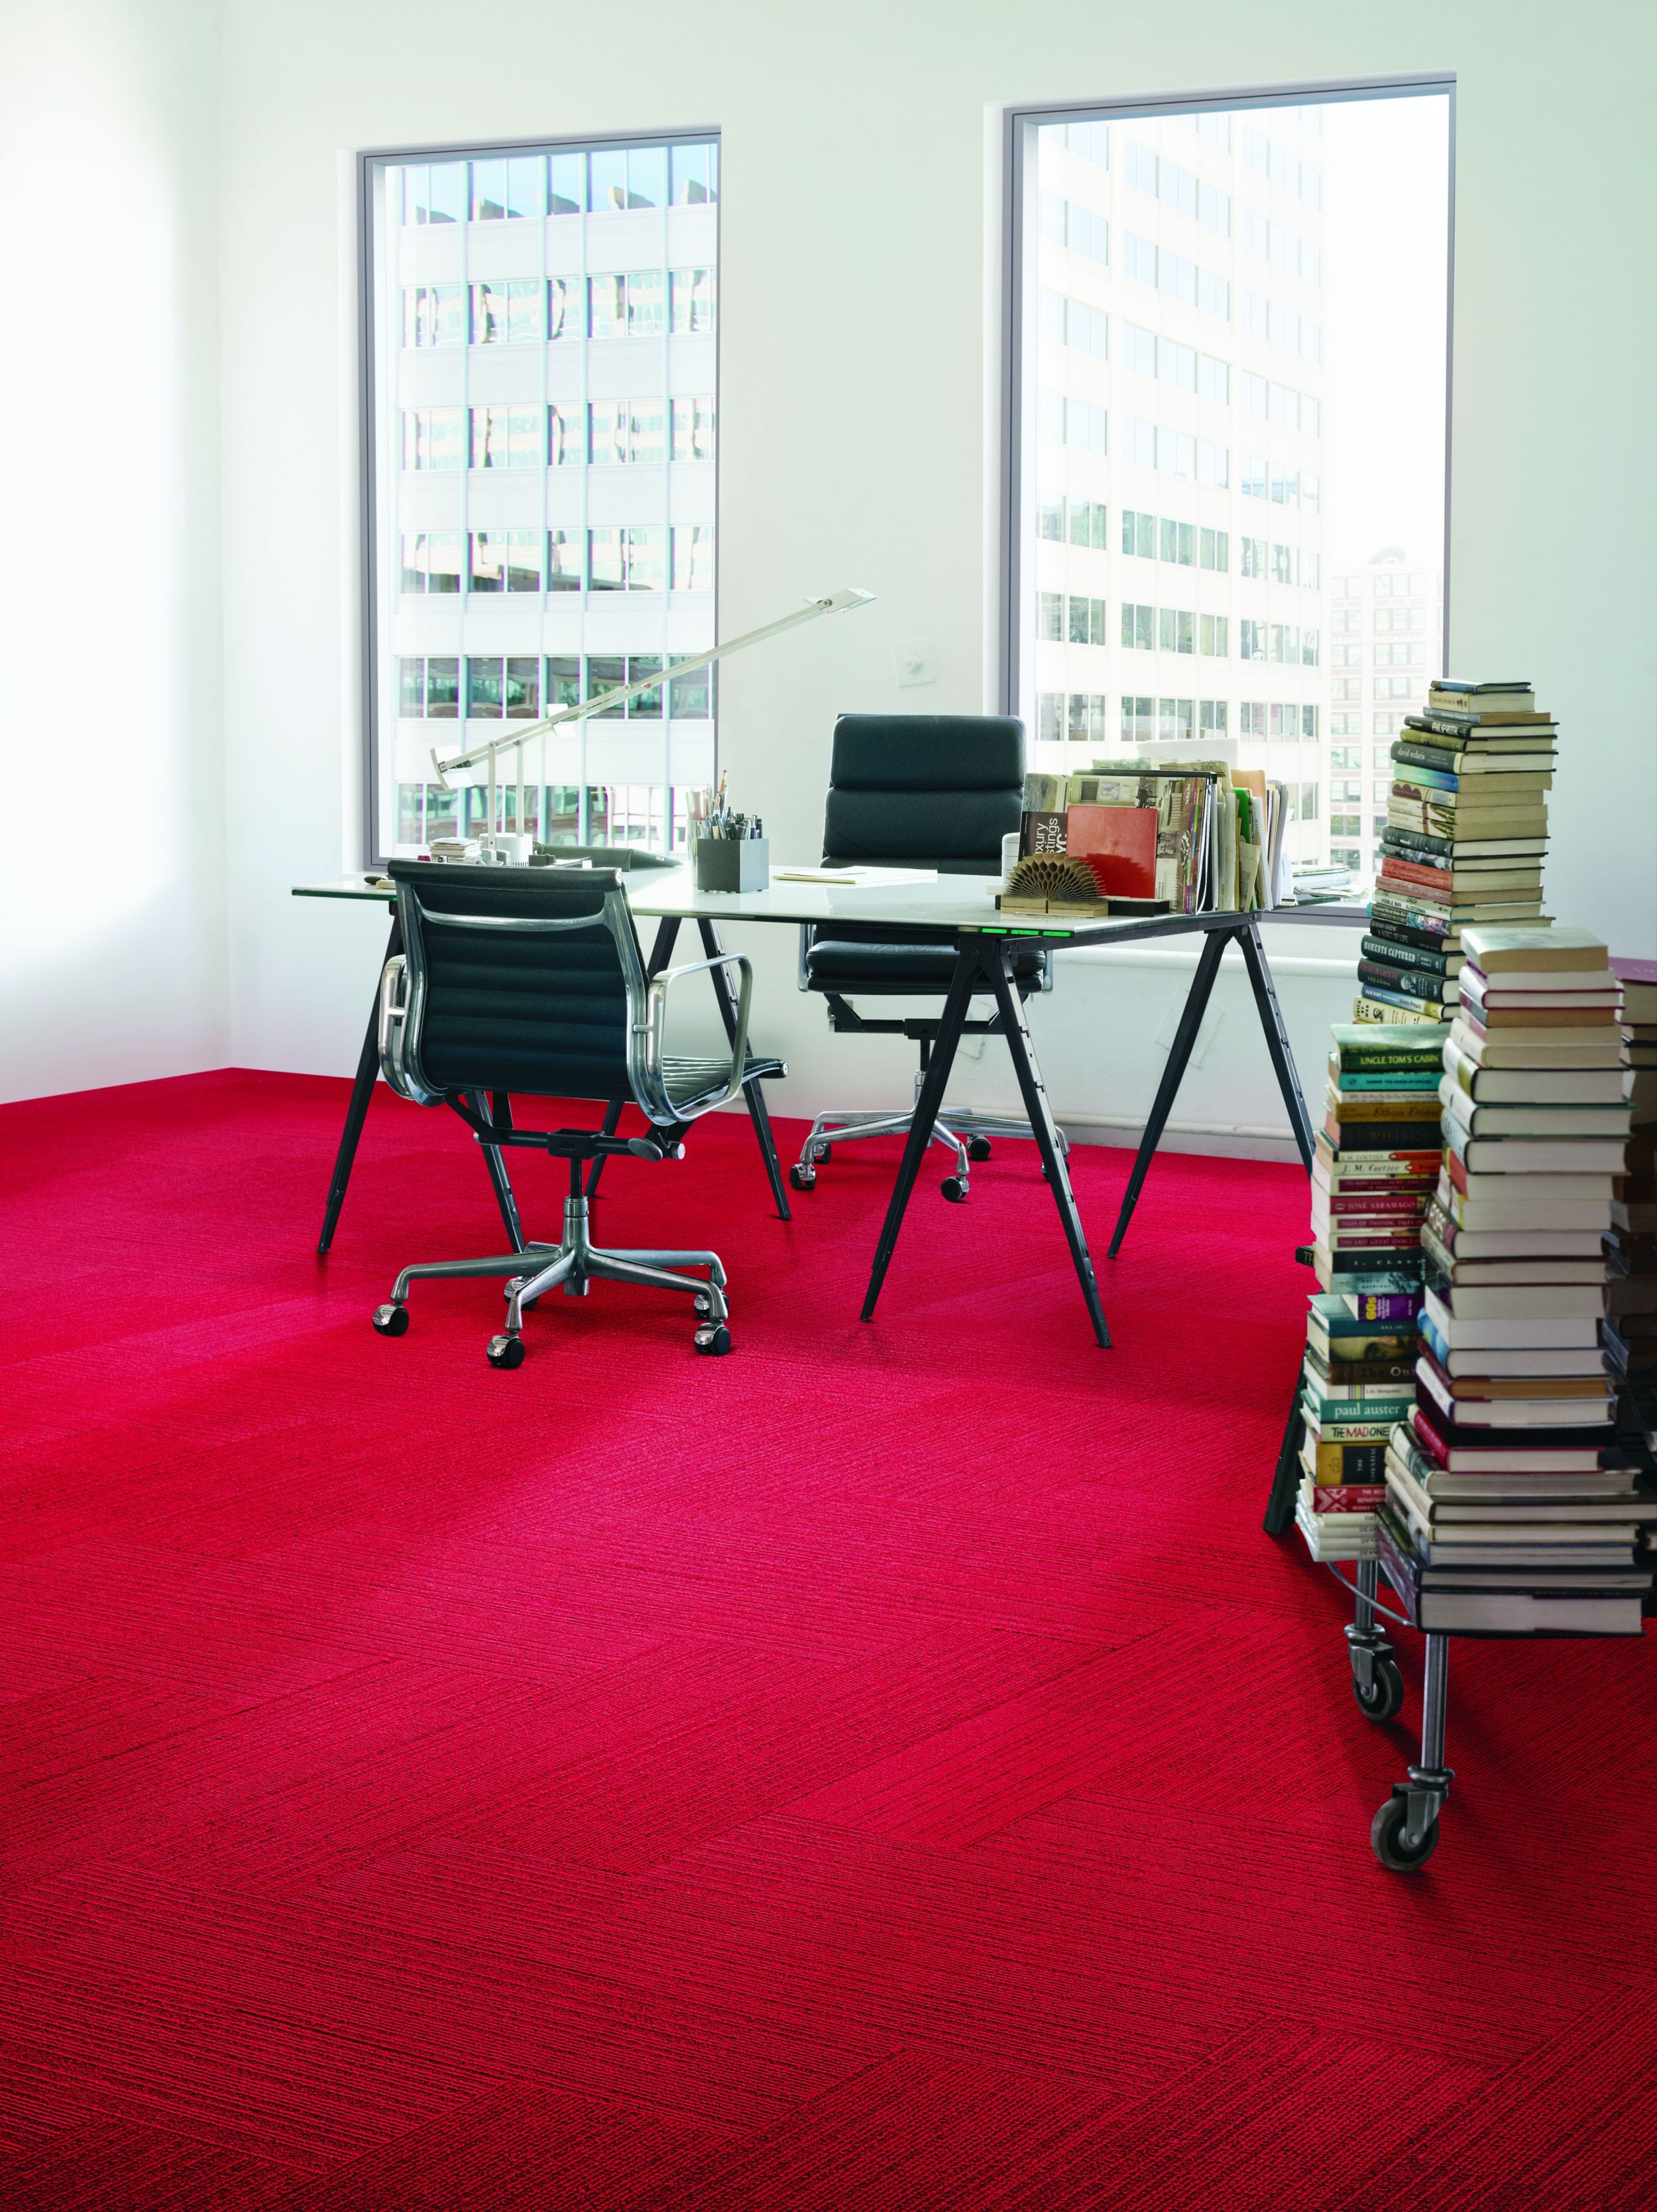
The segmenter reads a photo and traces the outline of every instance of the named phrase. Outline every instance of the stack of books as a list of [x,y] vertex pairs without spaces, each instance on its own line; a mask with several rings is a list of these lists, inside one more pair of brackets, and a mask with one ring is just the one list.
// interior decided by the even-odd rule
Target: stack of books
[[1431,685],[1426,713],[1406,718],[1393,752],[1393,777],[1381,857],[1360,962],[1355,1019],[1385,1024],[1451,1018],[1459,998],[1465,925],[1540,920],[1548,794],[1551,783],[1557,729],[1550,716],[1537,711],[1531,685],[1515,681],[1476,684],[1446,679]]
[[1621,1170],[1630,1110],[1624,1092],[1621,990],[1601,943],[1581,929],[1471,926],[1464,929],[1461,1006],[1443,1054],[1443,1165],[1422,1234],[1426,1262],[1414,1407],[1390,1438],[1377,1554],[1423,1629],[1503,1633],[1638,1633],[1652,1571],[1644,1562],[1644,1528],[1657,1517],[1657,1501],[1642,1494],[1642,1474],[1616,1451],[1612,1395],[1599,1339],[1613,1177]]
[[1313,1262],[1324,1294],[1310,1302],[1301,1407],[1305,1425],[1296,1521],[1314,1559],[1372,1558],[1387,1437],[1411,1407],[1422,1275],[1421,1223],[1440,1165],[1438,1081],[1442,1032],[1424,1026],[1383,1031],[1354,1025],[1333,1030],[1325,1121],[1317,1133],[1313,1176]]
[[1617,1390],[1618,1439],[1644,1457],[1650,1456],[1648,1413],[1642,1417],[1636,1395],[1657,1395],[1657,961],[1618,957],[1611,963],[1624,990],[1623,1035],[1630,1060],[1630,1131],[1623,1174],[1613,1179],[1610,1226],[1604,1246],[1609,1269],[1602,1340]]

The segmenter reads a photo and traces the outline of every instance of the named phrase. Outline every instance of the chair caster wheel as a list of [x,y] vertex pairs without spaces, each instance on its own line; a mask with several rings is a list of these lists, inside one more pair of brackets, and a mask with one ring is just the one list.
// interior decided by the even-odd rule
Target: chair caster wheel
[[486,1348],[486,1356],[491,1365],[498,1369],[514,1370],[521,1366],[525,1357],[525,1348],[520,1337],[501,1334],[492,1338]]
[[788,1170],[788,1180],[792,1188],[798,1192],[804,1192],[813,1188],[816,1181],[816,1174],[813,1169],[795,1164]]
[[711,1356],[723,1356],[732,1349],[732,1340],[728,1328],[722,1323],[706,1322],[696,1329],[694,1340],[697,1352]]
[[372,1317],[373,1326],[379,1334],[397,1338],[406,1333],[410,1326],[410,1317],[405,1305],[388,1302],[376,1309]]
[[987,1138],[979,1136],[968,1139],[967,1148],[969,1158],[975,1163],[981,1163],[992,1158],[992,1144]]
[[1407,1797],[1401,1792],[1385,1802],[1375,1815],[1371,1829],[1371,1845],[1381,1865],[1393,1871],[1413,1871],[1423,1865],[1436,1846],[1439,1837],[1439,1824],[1436,1816],[1420,1840],[1412,1846],[1406,1844],[1405,1834],[1408,1815]]
[[1392,1718],[1401,1709],[1404,1692],[1400,1669],[1391,1657],[1376,1657],[1373,1663],[1373,1678],[1367,1689],[1354,1671],[1353,1692],[1360,1711],[1373,1722],[1381,1723]]
[[968,1194],[968,1187],[966,1178],[958,1176],[951,1176],[944,1180],[940,1187],[942,1194],[946,1200],[952,1203],[965,1202]]
[[820,1164],[830,1162],[833,1156],[832,1143],[819,1141],[812,1144],[810,1158],[813,1163]]

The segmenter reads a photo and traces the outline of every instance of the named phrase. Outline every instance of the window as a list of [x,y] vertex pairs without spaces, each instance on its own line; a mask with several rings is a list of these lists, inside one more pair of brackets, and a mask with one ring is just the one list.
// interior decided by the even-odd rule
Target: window
[[1373,647],[1373,665],[1377,667],[1424,666],[1424,645],[1420,642],[1376,642]]
[[[365,467],[373,514],[364,662],[373,793],[369,859],[424,848],[434,835],[489,828],[479,769],[459,770],[453,794],[433,781],[426,722],[475,720],[520,728],[628,675],[665,677],[627,714],[586,720],[503,756],[498,827],[515,808],[521,767],[525,826],[572,843],[604,831],[682,844],[684,789],[716,775],[709,672],[670,681],[663,659],[665,624],[682,658],[713,643],[717,422],[713,335],[717,331],[719,146],[706,137],[391,161],[364,156],[362,262],[368,296]],[[428,642],[488,642],[491,653],[428,655]],[[483,633],[464,614],[464,594],[495,602]],[[571,356],[607,347],[613,367],[600,374]],[[442,250],[426,230],[472,227]],[[424,602],[440,596],[455,603],[441,623]],[[446,757],[466,748],[458,728],[438,749]],[[545,656],[550,608],[561,653]],[[604,476],[602,503],[586,483],[590,471]]]
[[543,465],[542,409],[537,404],[485,406],[471,410],[470,466],[476,469],[529,467]]
[[1108,509],[1105,502],[1083,500],[1070,500],[1065,502],[1067,523],[1066,538],[1071,544],[1103,550],[1108,544]]
[[1108,355],[1107,313],[1061,294],[1044,289],[1041,295],[1041,335],[1046,339],[1102,358]]
[[404,593],[448,594],[459,592],[466,542],[464,532],[419,533],[404,538],[401,589]]
[[1066,735],[1071,742],[1102,742],[1106,735],[1107,696],[1095,693],[1071,693],[1068,697],[1068,711],[1066,720]]
[[1123,741],[1131,744],[1142,744],[1154,741],[1156,736],[1155,702],[1151,697],[1123,694],[1120,703],[1120,732]]
[[398,691],[397,711],[400,718],[456,720],[458,710],[459,662],[456,657],[416,658],[401,657],[397,663]]
[[1332,747],[1329,756],[1329,765],[1332,770],[1352,770],[1361,768],[1361,748],[1357,746]]
[[1102,599],[1071,595],[1068,602],[1067,641],[1075,644],[1103,646],[1107,641],[1105,631],[1106,601]]
[[468,586],[470,592],[540,592],[542,572],[542,533],[538,531],[511,531],[473,533]]
[[418,471],[457,469],[464,465],[465,410],[457,407],[405,410],[402,416],[404,470]]
[[[1371,714],[1419,702],[1429,669],[1443,664],[1429,549],[1442,539],[1448,231],[1448,86],[1418,81],[1338,90],[1318,100],[1239,91],[1235,108],[1118,114],[1105,246],[1106,196],[1073,153],[1071,116],[1015,112],[1007,227],[1014,474],[1009,545],[1008,707],[1051,738],[1071,730],[1071,681],[1111,686],[1112,738],[1132,747],[1171,727],[1296,748],[1290,860],[1326,861],[1330,828],[1317,803],[1326,763],[1320,732],[1362,750]],[[1179,684],[1184,654],[1222,690],[1234,655],[1253,672],[1243,683],[1277,699],[1166,701],[1140,693],[1154,652],[1162,682]],[[1082,495],[1109,512],[1109,537],[1072,534]],[[1371,796],[1367,753],[1356,800],[1369,849]],[[1079,310],[1104,321],[1113,360],[1096,350]],[[1362,548],[1332,576],[1323,556],[1328,545]],[[1082,408],[1110,411],[1106,439],[1091,436]],[[1326,208],[1325,170],[1342,181]]]
[[670,272],[671,327],[674,335],[706,335],[713,332],[716,319],[716,276],[713,268],[685,268]]
[[1158,702],[1157,721],[1157,735],[1160,741],[1166,742],[1188,740],[1194,735],[1195,718],[1195,701],[1189,699],[1161,698]]
[[471,287],[471,343],[477,344],[531,343],[543,337],[544,292],[539,279],[494,280],[476,283]]
[[403,345],[408,349],[458,345],[465,342],[464,288],[458,283],[410,287],[403,293],[404,312]]

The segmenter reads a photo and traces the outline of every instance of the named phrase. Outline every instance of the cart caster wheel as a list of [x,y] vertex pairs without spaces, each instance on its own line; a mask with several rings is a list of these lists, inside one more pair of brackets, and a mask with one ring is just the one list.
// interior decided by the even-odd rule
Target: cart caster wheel
[[696,1329],[694,1340],[697,1352],[711,1356],[723,1356],[732,1349],[732,1340],[729,1330],[725,1325],[707,1322]]
[[816,1174],[813,1169],[795,1164],[788,1170],[788,1180],[791,1187],[797,1192],[809,1191],[815,1186]]
[[812,1162],[818,1164],[826,1164],[831,1161],[833,1155],[832,1144],[820,1141],[813,1144],[810,1155]]
[[486,1356],[491,1365],[498,1369],[514,1370],[521,1366],[525,1357],[525,1349],[520,1337],[502,1334],[492,1338],[486,1348]]
[[406,1333],[410,1326],[410,1317],[405,1305],[388,1302],[376,1309],[372,1317],[373,1327],[382,1335],[398,1337]]
[[1402,1795],[1391,1797],[1377,1810],[1371,1826],[1371,1844],[1376,1857],[1383,1867],[1394,1871],[1413,1871],[1423,1865],[1435,1849],[1439,1838],[1439,1823],[1435,1817],[1419,1843],[1411,1849],[1405,1845],[1405,1832],[1408,1814],[1407,1801]]
[[1403,1683],[1400,1671],[1393,1659],[1378,1656],[1374,1662],[1372,1682],[1367,1690],[1354,1673],[1352,1690],[1360,1711],[1373,1722],[1381,1723],[1390,1719],[1400,1710],[1403,1700]]
[[992,1155],[992,1144],[987,1138],[979,1136],[968,1139],[967,1148],[969,1158],[975,1163],[981,1163],[989,1159]]
[[968,1194],[968,1186],[965,1177],[951,1176],[944,1180],[940,1187],[942,1194],[946,1200],[952,1203],[965,1202]]

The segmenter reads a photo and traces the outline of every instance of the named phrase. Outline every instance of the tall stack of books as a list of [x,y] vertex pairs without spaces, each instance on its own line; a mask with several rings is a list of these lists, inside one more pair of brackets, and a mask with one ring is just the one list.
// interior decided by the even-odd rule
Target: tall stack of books
[[1422,1628],[1512,1633],[1637,1633],[1652,1572],[1644,1559],[1644,1528],[1657,1517],[1657,1501],[1641,1494],[1641,1474],[1616,1451],[1612,1396],[1599,1339],[1613,1178],[1622,1168],[1630,1110],[1624,1094],[1620,989],[1601,942],[1577,928],[1466,927],[1460,1009],[1443,1054],[1443,1166],[1422,1234],[1426,1263],[1415,1406],[1389,1442],[1377,1551]]
[[[1611,965],[1624,989],[1623,1036],[1631,1061],[1630,1090],[1631,1127],[1623,1174],[1613,1180],[1611,1225],[1604,1246],[1607,1261],[1606,1313],[1601,1337],[1617,1390],[1618,1441],[1644,1458],[1651,1455],[1649,1402],[1657,1394],[1657,961],[1614,957]],[[1648,1401],[1643,1410],[1636,1401],[1642,1395]]]
[[1475,684],[1446,678],[1431,685],[1426,713],[1406,718],[1393,752],[1393,778],[1378,874],[1361,956],[1355,1019],[1386,1024],[1451,1018],[1458,1001],[1466,925],[1539,921],[1557,728],[1551,717],[1537,711],[1531,685],[1515,681]]
[[1314,1559],[1373,1557],[1376,1510],[1381,1500],[1387,1439],[1411,1407],[1423,1262],[1419,1233],[1423,1212],[1435,1186],[1440,1162],[1438,1080],[1442,1031],[1423,1026],[1384,1030],[1354,1026],[1333,1030],[1325,1121],[1317,1133],[1313,1178],[1314,1265],[1324,1293],[1310,1302],[1301,1408],[1305,1425],[1296,1521]]

